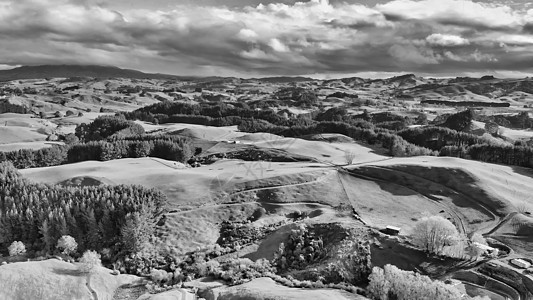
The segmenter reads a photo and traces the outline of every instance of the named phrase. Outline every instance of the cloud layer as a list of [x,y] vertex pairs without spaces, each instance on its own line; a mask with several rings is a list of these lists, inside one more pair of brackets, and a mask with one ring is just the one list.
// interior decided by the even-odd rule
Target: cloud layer
[[0,0],[0,65],[50,64],[57,63],[109,64],[155,72],[202,75],[227,75],[248,76],[281,74],[285,75],[372,72],[412,72],[430,74],[462,74],[472,72],[530,72],[533,67],[533,9],[524,6],[477,2],[466,0],[396,0],[370,6],[354,3],[314,0],[290,4],[278,3],[230,8],[222,6],[177,5],[165,10],[124,8],[117,10],[99,5],[97,1],[71,0]]

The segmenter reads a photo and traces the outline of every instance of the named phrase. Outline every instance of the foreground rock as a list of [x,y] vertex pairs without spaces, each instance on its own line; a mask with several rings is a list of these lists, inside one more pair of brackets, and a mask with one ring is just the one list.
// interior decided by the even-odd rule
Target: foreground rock
[[365,300],[365,297],[344,291],[333,289],[312,289],[290,288],[278,284],[269,278],[259,278],[241,285],[229,287],[219,287],[206,292],[203,296],[208,300],[270,300],[274,299],[293,300],[306,300],[310,299],[317,300]]

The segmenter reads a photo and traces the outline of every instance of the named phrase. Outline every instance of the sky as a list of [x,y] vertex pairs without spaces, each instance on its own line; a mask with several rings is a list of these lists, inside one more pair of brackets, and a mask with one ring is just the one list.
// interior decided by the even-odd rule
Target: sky
[[22,65],[63,64],[87,64],[110,65],[149,72],[181,75],[250,77],[298,75],[326,78],[355,76],[378,77],[409,73],[434,77],[495,75],[499,77],[524,77],[533,74],[533,4],[528,0],[497,1],[493,0],[300,0],[0,0],[0,69],[7,69]]

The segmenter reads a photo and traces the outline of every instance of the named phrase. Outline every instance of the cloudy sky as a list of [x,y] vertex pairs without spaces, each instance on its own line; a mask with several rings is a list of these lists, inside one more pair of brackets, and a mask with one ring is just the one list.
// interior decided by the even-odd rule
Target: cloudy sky
[[310,75],[318,77],[336,77],[360,74],[379,77],[389,74],[414,73],[426,76],[458,76],[484,74],[512,77],[530,75],[533,71],[533,7],[529,0],[514,0],[508,1],[482,0],[328,0],[130,0],[0,0],[0,69],[23,65],[58,64],[89,64],[112,65],[145,71],[184,75],[209,75],[246,77],[281,75]]

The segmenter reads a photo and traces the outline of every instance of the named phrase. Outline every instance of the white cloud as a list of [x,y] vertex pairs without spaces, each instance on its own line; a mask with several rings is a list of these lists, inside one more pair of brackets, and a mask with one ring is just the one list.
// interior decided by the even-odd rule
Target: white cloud
[[290,50],[288,47],[276,38],[274,38],[269,40],[268,44],[274,51],[279,52],[289,52]]
[[426,41],[431,45],[436,46],[450,47],[451,46],[462,46],[467,45],[469,44],[469,40],[461,37],[460,36],[445,34],[435,33],[426,37]]
[[256,40],[258,36],[256,32],[252,30],[246,28],[242,28],[237,35],[238,37],[244,41],[254,41]]
[[241,51],[240,54],[242,58],[256,60],[263,60],[273,62],[278,62],[281,60],[273,55],[272,55],[265,52],[260,49],[255,48],[250,50],[245,51]]
[[465,59],[457,55],[450,51],[446,51],[443,53],[445,57],[453,61],[465,61]]
[[455,24],[485,26],[489,28],[502,27],[510,27],[517,26],[523,22],[521,14],[512,10],[509,6],[501,4],[492,4],[480,2],[474,2],[470,0],[423,0],[419,1],[407,0],[397,0],[376,6],[380,11],[387,14],[402,17],[407,19],[430,20],[438,21],[448,24]]

